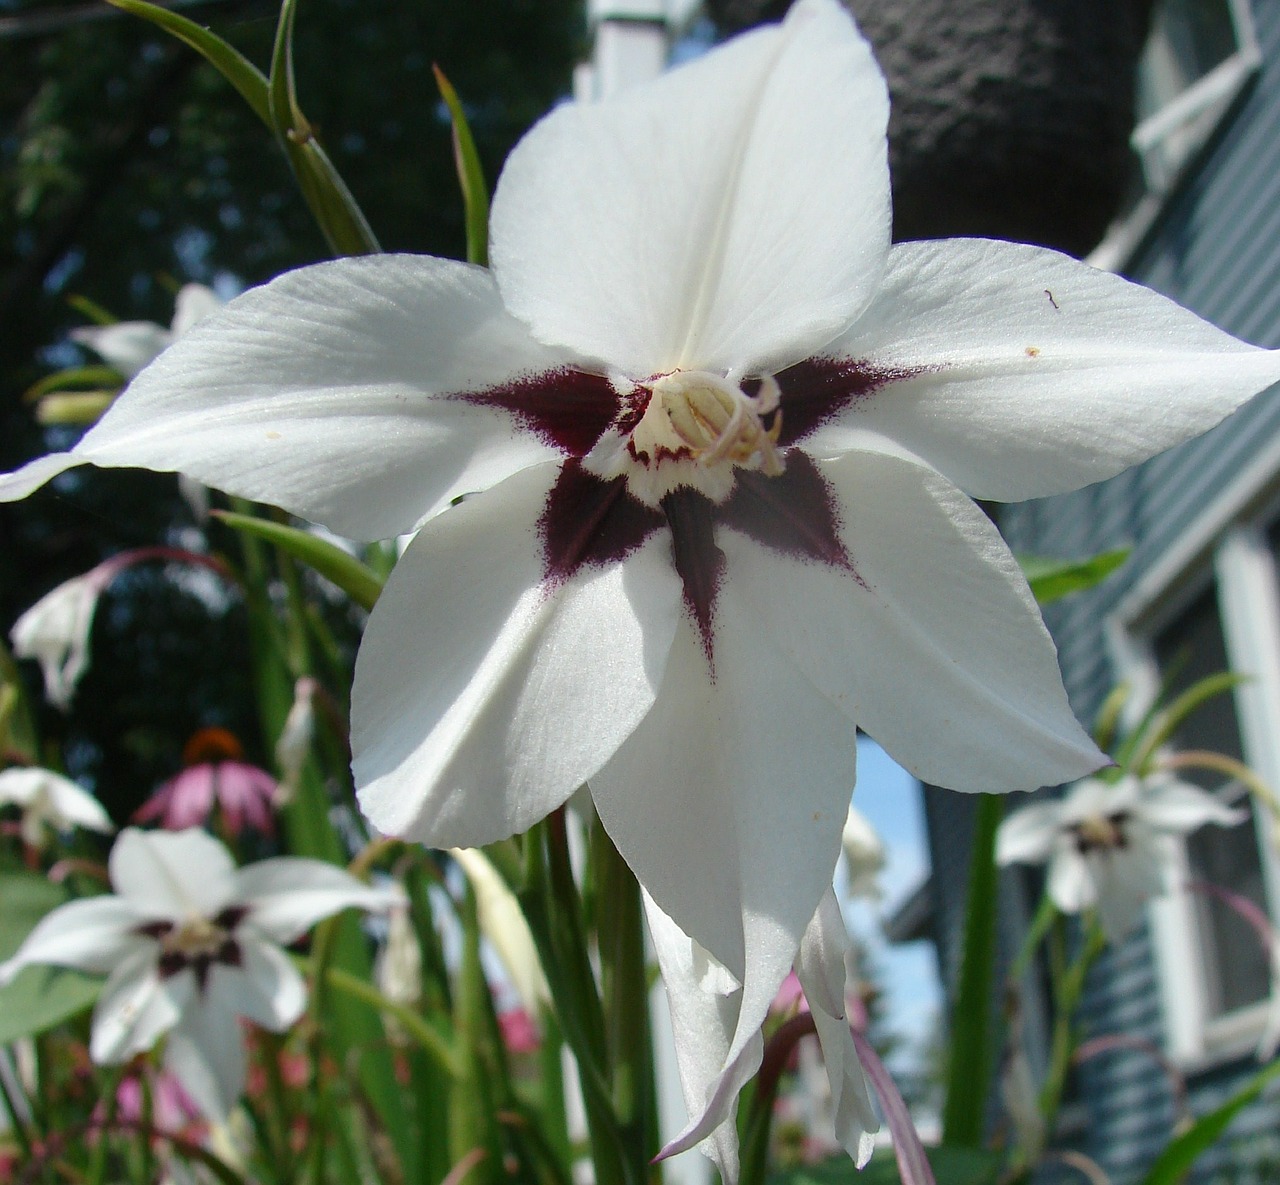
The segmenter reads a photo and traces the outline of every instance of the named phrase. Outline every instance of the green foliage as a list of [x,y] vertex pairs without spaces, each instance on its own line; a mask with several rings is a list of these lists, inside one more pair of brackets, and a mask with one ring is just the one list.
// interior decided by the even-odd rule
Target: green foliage
[[1128,557],[1131,549],[1125,548],[1106,552],[1078,560],[1069,560],[1032,556],[1018,556],[1018,561],[1037,601],[1043,606],[1073,593],[1085,591],[1098,585],[1123,564]]
[[[841,1156],[820,1164],[804,1166],[773,1174],[767,1179],[767,1185],[899,1185],[900,1179],[897,1165],[892,1152],[877,1153],[863,1170],[856,1170],[847,1157]],[[927,1149],[927,1155],[938,1185],[994,1185],[1002,1159],[999,1153],[980,1149],[942,1145]]]
[[[0,989],[0,1046],[21,1037],[40,1034],[88,1009],[99,996],[102,980],[69,970],[44,966],[27,968],[11,983]],[[68,892],[41,876],[24,873],[0,873],[0,962],[12,955],[31,930],[48,912],[68,899]]]

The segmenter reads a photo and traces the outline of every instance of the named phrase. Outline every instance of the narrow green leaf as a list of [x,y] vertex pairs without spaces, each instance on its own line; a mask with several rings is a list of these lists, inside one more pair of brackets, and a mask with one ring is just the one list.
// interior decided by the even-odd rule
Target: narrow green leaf
[[[39,1034],[88,1009],[99,996],[102,980],[68,970],[45,966],[33,966],[26,969],[0,991],[0,1045],[27,1036]],[[0,961],[11,956],[34,927],[46,914],[70,898],[65,890],[42,877],[23,873],[0,874]]]
[[450,112],[452,123],[455,163],[464,204],[468,261],[483,266],[488,265],[488,239],[489,193],[476,146],[459,96],[439,66],[432,65],[439,91]]
[[214,515],[233,528],[270,542],[335,584],[366,610],[371,609],[381,593],[382,583],[369,567],[334,544],[307,531],[250,515],[214,510]]
[[91,299],[81,294],[73,294],[66,297],[68,305],[94,324],[104,326],[118,323],[118,318],[104,307]]
[[1101,553],[1081,560],[1066,560],[1033,556],[1018,556],[1018,561],[1037,601],[1043,606],[1073,593],[1093,588],[1123,564],[1132,549],[1124,548]]
[[[820,1164],[800,1166],[770,1174],[766,1185],[899,1185],[900,1176],[893,1152],[878,1152],[862,1170],[857,1170],[847,1156],[838,1156]],[[994,1185],[1002,1162],[1001,1153],[987,1150],[942,1145],[926,1149],[926,1154],[939,1185]]]
[[996,937],[997,869],[995,862],[995,841],[1004,803],[997,795],[981,794],[976,806],[959,982],[951,1019],[951,1043],[943,1119],[943,1144],[979,1149],[984,1141],[985,1117],[993,1066],[991,1024]]
[[23,394],[24,402],[31,403],[51,392],[100,388],[120,388],[124,383],[124,377],[113,367],[102,365],[89,365],[61,369],[46,376],[31,385]]
[[1171,1142],[1163,1151],[1142,1181],[1142,1185],[1181,1185],[1187,1173],[1199,1156],[1217,1142],[1239,1112],[1256,1099],[1268,1083],[1280,1074],[1280,1058],[1264,1068],[1223,1104],[1197,1120],[1192,1127]]
[[1157,715],[1149,732],[1144,735],[1132,758],[1131,767],[1135,773],[1143,774],[1147,763],[1174,734],[1188,716],[1209,699],[1232,690],[1249,677],[1242,674],[1230,672],[1223,672],[1197,681]]
[[273,128],[267,92],[267,80],[257,68],[225,41],[209,30],[166,8],[141,0],[107,0],[114,6],[150,21],[195,49],[231,83],[268,128]]

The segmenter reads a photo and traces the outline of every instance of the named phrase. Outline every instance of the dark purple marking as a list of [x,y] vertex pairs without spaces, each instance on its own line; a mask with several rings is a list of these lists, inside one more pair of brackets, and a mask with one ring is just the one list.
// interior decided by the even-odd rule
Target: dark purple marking
[[780,476],[770,477],[756,471],[739,470],[733,494],[717,510],[717,519],[723,525],[740,531],[767,548],[795,558],[820,562],[845,571],[858,578],[852,562],[840,537],[840,522],[835,494],[810,457],[798,449],[791,449],[786,456],[786,468]]
[[480,406],[501,408],[511,414],[522,427],[570,456],[583,457],[623,411],[623,400],[606,376],[565,368],[534,375],[520,376],[505,384],[480,391],[456,393],[445,397]]
[[583,567],[620,562],[664,524],[662,514],[633,498],[627,491],[625,478],[620,477],[607,481],[585,471],[575,458],[563,463],[559,476],[548,495],[538,526],[543,547],[545,580],[556,583],[567,580]]
[[699,492],[685,486],[672,491],[662,499],[662,507],[671,528],[674,564],[683,585],[685,604],[700,632],[704,650],[714,680],[714,658],[713,653],[715,602],[725,572],[725,556],[714,540],[714,527],[717,509],[712,501]]
[[814,357],[795,364],[775,375],[781,391],[780,402],[782,421],[779,446],[785,447],[796,443],[849,407],[869,397],[890,383],[904,381],[932,371],[933,367],[898,367],[882,366],[868,360]]

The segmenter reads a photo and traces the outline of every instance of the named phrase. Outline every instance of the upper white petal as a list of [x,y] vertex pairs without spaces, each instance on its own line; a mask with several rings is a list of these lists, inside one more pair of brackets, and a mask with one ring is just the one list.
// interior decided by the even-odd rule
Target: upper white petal
[[894,246],[881,291],[863,317],[828,352],[892,368],[923,369],[915,378],[890,382],[805,442],[818,455],[841,450],[847,427],[870,427],[906,445],[975,497],[1011,501],[1060,493],[1108,477],[1155,453],[1207,430],[1255,393],[1280,379],[1280,354],[1246,345],[1150,290],[1045,249],[988,240],[956,239]]
[[1162,831],[1185,834],[1211,823],[1230,827],[1245,820],[1247,812],[1229,807],[1211,794],[1198,787],[1174,778],[1156,776],[1146,781],[1136,807],[1144,822]]
[[566,364],[571,356],[533,342],[522,325],[504,312],[489,272],[460,263],[421,256],[385,255],[337,260],[292,272],[241,296],[205,318],[135,380],[75,449],[76,457],[102,465],[176,470],[240,496],[267,501],[353,537],[387,537],[407,531],[458,494],[481,488],[556,452],[530,432],[517,432],[509,416],[442,395],[472,392]]
[[58,907],[42,918],[10,959],[0,965],[0,986],[10,981],[27,965],[52,964],[98,973],[112,971],[121,960],[138,951],[155,947],[154,941],[137,933],[139,926],[156,918],[156,914],[120,897],[109,895],[73,901]]
[[870,299],[882,270],[889,232],[886,87],[867,44],[835,0],[800,0],[783,24],[753,31],[612,101],[561,106],[544,118],[511,152],[497,187],[492,210],[492,259],[507,306],[543,340],[563,343],[638,376],[674,369],[767,369],[802,358],[838,334]]
[[109,855],[109,873],[113,888],[136,908],[148,911],[153,915],[181,919],[193,916],[212,917],[230,901],[233,893],[235,866],[231,855],[223,845],[202,830],[194,828],[178,832],[150,831],[128,828],[120,834]]
[[655,535],[621,562],[586,569],[561,581],[546,581],[538,524],[558,466],[530,470],[436,517],[420,531],[393,572],[373,612],[357,659],[352,708],[354,768],[362,809],[379,829],[441,847],[476,847],[522,830],[562,803],[611,756],[652,704],[680,610],[680,594],[665,538]]
[[290,944],[319,920],[347,908],[384,911],[400,900],[399,893],[369,886],[343,869],[320,860],[297,857],[275,857],[242,867],[235,872],[231,901],[249,908],[245,923],[277,943]]
[[1057,666],[1056,652],[1017,564],[986,515],[935,471],[917,461],[880,452],[857,451],[820,466],[838,501],[841,531],[856,577],[838,568],[770,552],[738,532],[722,531],[721,545],[729,560],[729,582],[751,603],[763,633],[845,713],[922,781],[961,790],[997,792],[1028,789],[1075,779],[1106,761],[1072,715]]

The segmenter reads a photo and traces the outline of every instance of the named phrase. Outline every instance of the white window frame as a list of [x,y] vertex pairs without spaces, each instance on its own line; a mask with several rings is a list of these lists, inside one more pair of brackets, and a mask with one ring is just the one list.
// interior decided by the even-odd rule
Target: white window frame
[[[1087,258],[1087,262],[1104,270],[1117,271],[1123,269],[1158,217],[1174,187],[1261,64],[1262,57],[1250,0],[1226,0],[1237,50],[1169,102],[1137,123],[1129,139],[1140,165],[1145,189],[1136,202],[1113,223],[1101,242]],[[1168,141],[1202,118],[1205,125],[1165,160],[1161,151]]]
[[[1266,530],[1280,521],[1280,439],[1275,440],[1223,490],[1165,555],[1144,574],[1107,619],[1107,641],[1117,672],[1134,687],[1134,709],[1150,704],[1161,682],[1153,647],[1155,636],[1212,583],[1216,586],[1226,653],[1232,669],[1252,676],[1233,689],[1245,759],[1269,785],[1280,787],[1280,618],[1280,585]],[[1170,871],[1166,895],[1150,902],[1149,909],[1169,1055],[1183,1070],[1192,1072],[1250,1052],[1263,1034],[1272,1002],[1266,999],[1216,1017],[1210,1015],[1206,965],[1193,894],[1185,889],[1189,874],[1185,849],[1180,847],[1177,864]],[[1275,827],[1267,812],[1250,798],[1255,814],[1267,907],[1272,918],[1280,922],[1280,863],[1267,839]]]

